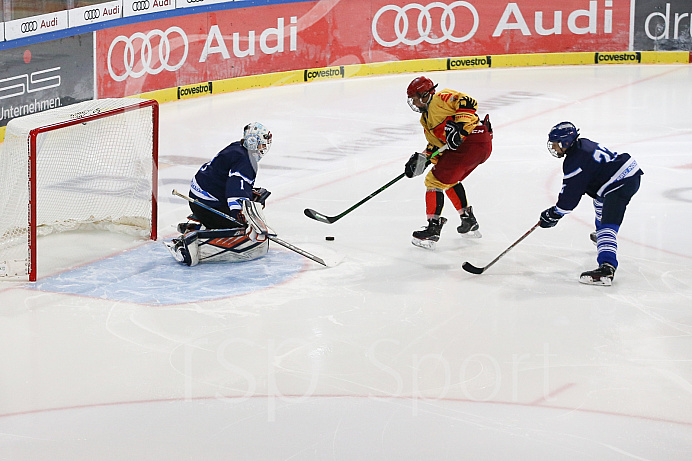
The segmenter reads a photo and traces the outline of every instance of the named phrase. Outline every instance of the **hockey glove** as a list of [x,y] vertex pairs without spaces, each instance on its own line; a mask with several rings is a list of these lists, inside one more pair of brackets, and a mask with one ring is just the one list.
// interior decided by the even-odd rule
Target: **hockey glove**
[[486,114],[483,120],[483,125],[485,125],[488,133],[493,133],[492,126],[492,125],[489,118],[489,114]]
[[559,214],[554,206],[543,211],[540,216],[540,227],[545,228],[551,228],[557,225],[559,219],[563,217],[563,215]]
[[405,169],[404,173],[408,178],[412,178],[419,175],[423,173],[430,162],[425,154],[416,152],[408,160],[405,165]]
[[252,201],[260,203],[263,207],[265,206],[265,202],[267,198],[271,195],[271,192],[263,188],[253,188]]
[[445,129],[446,142],[450,149],[454,150],[458,149],[461,145],[463,141],[462,133],[463,129],[460,125],[450,120],[446,122]]

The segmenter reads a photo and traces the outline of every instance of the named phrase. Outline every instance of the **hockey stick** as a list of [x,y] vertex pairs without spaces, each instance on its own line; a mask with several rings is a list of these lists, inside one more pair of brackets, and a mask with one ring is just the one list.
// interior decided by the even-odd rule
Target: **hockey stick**
[[473,274],[481,274],[490,267],[494,264],[513,248],[532,233],[536,229],[540,226],[540,220],[528,231],[498,256],[488,264],[481,268],[477,267],[473,265],[468,262],[464,262],[462,266],[463,269]]
[[[346,210],[339,214],[334,216],[327,216],[311,209],[305,209],[304,213],[307,217],[325,223],[329,224],[333,223],[357,208],[395,183],[405,177],[405,173],[401,174],[360,201]],[[436,156],[440,153],[446,150],[449,146],[445,145],[444,146],[435,151],[431,157],[432,158]]]
[[[327,265],[324,260],[306,251],[299,248],[272,235],[267,235],[268,239],[284,247],[318,263],[326,267]],[[194,203],[216,214],[225,218],[234,224],[245,227],[245,225],[232,217],[201,202],[197,200],[180,193],[175,189],[173,189],[172,194],[182,198],[189,202]]]

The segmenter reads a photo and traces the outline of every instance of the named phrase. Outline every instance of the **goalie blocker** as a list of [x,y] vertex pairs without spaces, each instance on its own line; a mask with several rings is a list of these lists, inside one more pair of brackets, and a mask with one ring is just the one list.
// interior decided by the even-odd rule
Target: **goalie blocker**
[[191,215],[189,222],[179,226],[182,235],[164,244],[177,261],[188,266],[194,266],[201,262],[240,262],[253,260],[264,256],[268,250],[268,237],[275,237],[276,233],[266,224],[261,208],[256,201],[242,200],[242,214],[246,223],[245,227],[241,227],[225,229],[203,229],[200,223]]

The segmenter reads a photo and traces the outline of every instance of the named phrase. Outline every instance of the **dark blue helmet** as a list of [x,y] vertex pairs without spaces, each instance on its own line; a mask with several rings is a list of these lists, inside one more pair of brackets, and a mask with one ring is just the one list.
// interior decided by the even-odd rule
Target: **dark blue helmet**
[[[555,157],[560,158],[564,155],[564,151],[568,149],[577,139],[579,135],[579,131],[573,123],[566,121],[558,124],[551,128],[548,137],[548,142],[547,144],[549,152]],[[557,143],[562,149],[562,153],[553,147],[553,143]]]

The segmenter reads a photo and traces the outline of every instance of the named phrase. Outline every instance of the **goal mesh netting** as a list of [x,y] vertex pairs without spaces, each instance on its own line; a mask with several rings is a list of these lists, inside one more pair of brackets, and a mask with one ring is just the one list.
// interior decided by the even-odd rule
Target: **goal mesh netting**
[[5,139],[0,154],[0,276],[29,275],[29,280],[36,278],[36,236],[54,232],[97,228],[131,233],[143,237],[156,239],[156,177],[158,121],[158,106],[156,102],[133,99],[104,99],[84,102],[11,120],[6,129]]

